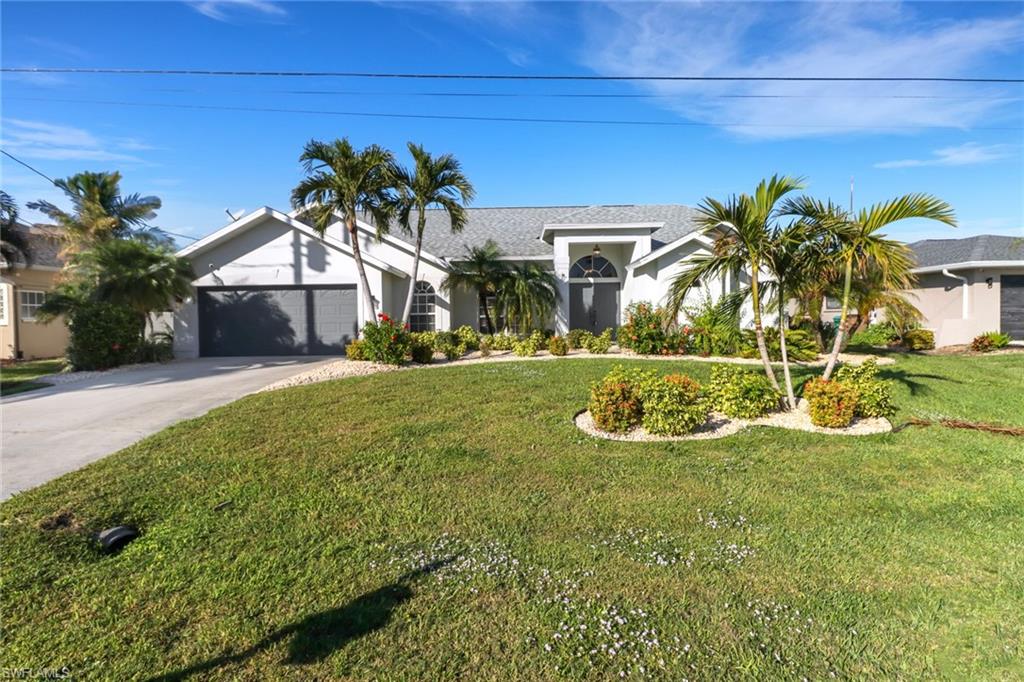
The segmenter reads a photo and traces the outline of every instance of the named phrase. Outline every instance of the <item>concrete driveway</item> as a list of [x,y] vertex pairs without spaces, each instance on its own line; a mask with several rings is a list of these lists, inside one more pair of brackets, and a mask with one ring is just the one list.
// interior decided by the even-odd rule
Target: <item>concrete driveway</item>
[[194,417],[321,363],[332,362],[338,358],[306,357],[269,358],[210,358],[175,361],[167,364],[125,371],[6,397],[0,403],[0,435],[0,499],[6,499],[13,494],[39,485],[119,450],[180,420]]

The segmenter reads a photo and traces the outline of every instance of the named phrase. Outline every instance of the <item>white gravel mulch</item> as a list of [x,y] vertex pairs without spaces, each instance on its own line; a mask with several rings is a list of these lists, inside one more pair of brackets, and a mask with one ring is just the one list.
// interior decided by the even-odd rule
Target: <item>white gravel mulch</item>
[[[357,376],[371,375],[376,373],[415,369],[427,369],[441,366],[522,361],[551,361],[563,359],[596,358],[657,360],[662,361],[690,361],[753,365],[762,365],[759,359],[723,357],[705,357],[689,355],[639,355],[634,353],[618,351],[614,349],[608,353],[601,355],[591,354],[584,350],[572,350],[565,356],[555,356],[543,350],[533,357],[520,357],[509,351],[494,351],[488,356],[484,356],[478,351],[470,353],[457,360],[450,361],[437,354],[430,365],[407,364],[400,367],[364,361],[354,361],[343,359],[323,365],[264,387],[260,392]],[[894,364],[893,358],[881,358],[871,355],[841,353],[839,357],[841,363],[858,364],[873,357],[879,365]],[[825,366],[825,359],[802,363],[793,363],[808,366]]]
[[641,426],[623,434],[611,433],[598,429],[594,423],[589,411],[583,411],[574,418],[574,423],[579,429],[592,436],[609,440],[622,441],[675,441],[716,439],[732,435],[750,426],[770,426],[832,435],[855,436],[870,435],[892,431],[892,424],[886,418],[873,418],[857,419],[847,428],[828,428],[812,425],[809,414],[803,408],[794,411],[778,412],[755,420],[733,419],[718,413],[712,413],[706,423],[689,434],[681,436],[666,436],[647,433]]

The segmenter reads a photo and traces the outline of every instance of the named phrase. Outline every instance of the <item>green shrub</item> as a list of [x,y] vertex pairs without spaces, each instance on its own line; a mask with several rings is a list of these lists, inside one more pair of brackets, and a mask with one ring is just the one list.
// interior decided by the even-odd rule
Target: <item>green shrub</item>
[[668,350],[667,315],[665,311],[660,308],[656,308],[649,303],[643,302],[631,304],[627,309],[627,321],[619,330],[618,337],[621,348],[628,348],[639,354],[663,354]]
[[400,323],[384,313],[379,313],[378,322],[365,325],[363,329],[363,335],[365,354],[368,359],[378,362],[395,365],[401,365],[410,351],[411,337],[406,328]]
[[101,370],[139,361],[142,343],[140,319],[136,313],[125,307],[107,303],[86,301],[77,305],[68,314],[67,319],[70,335],[67,356],[70,365],[76,370]]
[[715,302],[706,294],[697,306],[683,309],[690,323],[683,330],[689,338],[688,351],[704,356],[728,356],[736,354],[741,344],[739,306],[735,302],[724,296]]
[[436,331],[424,331],[420,332],[410,332],[410,343],[435,348],[438,342]]
[[517,337],[513,335],[504,333],[490,335],[485,337],[491,350],[504,351],[512,350],[513,344],[517,341]]
[[930,350],[935,348],[934,332],[926,329],[912,329],[905,333],[903,337],[903,345],[910,350]]
[[1008,335],[995,331],[991,331],[979,335],[972,340],[971,349],[976,352],[987,352],[1005,347],[1010,344],[1011,339]]
[[462,325],[454,332],[459,341],[467,352],[475,351],[479,349],[481,335],[471,327],[467,325]]
[[892,417],[895,413],[895,406],[893,402],[891,383],[877,378],[878,371],[877,362],[873,358],[865,361],[859,365],[842,365],[835,374],[835,380],[857,390],[859,396],[855,413],[859,417]]
[[589,338],[585,340],[585,348],[589,353],[598,354],[604,354],[608,352],[612,344],[612,331],[610,328],[604,330],[598,337],[591,334]]
[[513,342],[512,349],[517,356],[524,357],[530,357],[535,355],[544,343],[543,334],[536,332],[523,339]]
[[808,401],[810,417],[813,424],[823,427],[834,428],[843,428],[849,426],[854,418],[859,400],[859,393],[853,386],[837,381],[831,381],[818,378],[814,378],[805,384],[803,390],[803,396]]
[[616,367],[602,380],[593,384],[588,408],[596,426],[600,429],[608,432],[619,433],[625,432],[641,423],[643,413],[639,387],[633,378],[625,373],[621,367]]
[[[790,361],[807,361],[816,359],[818,355],[817,345],[815,340],[806,330],[786,330],[787,356]],[[778,327],[769,327],[764,329],[765,342],[770,359],[776,361],[781,361],[781,347]],[[745,358],[760,358],[760,353],[757,347],[755,331],[751,329],[742,331],[742,347],[739,355]]]
[[411,343],[410,349],[411,359],[418,364],[429,364],[433,361],[434,351],[433,343],[427,343],[427,339],[418,338],[414,338]]
[[479,349],[480,352],[483,357],[489,357],[492,353],[492,342],[490,336],[484,336],[480,338]]
[[168,362],[174,359],[173,340],[173,334],[167,331],[153,333],[153,335],[141,343],[139,350],[139,361],[147,363],[155,362],[160,363]]
[[563,337],[557,335],[552,337],[548,342],[548,350],[552,355],[559,356],[563,356],[567,355],[569,348],[568,341]]
[[593,335],[588,330],[578,329],[571,329],[566,336],[570,349],[585,349],[586,345],[585,344],[586,339]]
[[345,347],[346,356],[349,360],[358,361],[365,361],[369,359],[366,353],[365,342],[359,339],[356,339],[349,342]]
[[882,347],[898,341],[899,336],[896,330],[888,323],[870,324],[867,328],[853,334],[850,340],[851,345]]
[[448,360],[451,361],[461,358],[465,353],[465,348],[459,343],[443,342],[437,350]]
[[642,424],[645,430],[652,434],[676,436],[688,433],[706,421],[708,416],[708,408],[701,395],[700,384],[691,378],[681,374],[673,374],[651,381],[644,381],[639,388],[642,410]]
[[767,377],[760,371],[742,369],[734,365],[714,365],[711,370],[711,377],[705,388],[708,402],[711,409],[733,418],[754,419],[778,409],[781,396],[771,385]]

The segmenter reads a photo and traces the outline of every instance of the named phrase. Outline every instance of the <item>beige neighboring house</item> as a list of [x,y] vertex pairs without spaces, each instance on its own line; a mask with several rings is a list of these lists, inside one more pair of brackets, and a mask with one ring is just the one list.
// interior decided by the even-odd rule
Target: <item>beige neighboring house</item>
[[63,264],[59,256],[62,241],[59,229],[51,226],[19,224],[16,229],[26,235],[31,258],[29,262],[0,263],[0,360],[49,358],[63,355],[69,339],[67,326],[61,318],[45,324],[36,319],[36,312],[53,289]]

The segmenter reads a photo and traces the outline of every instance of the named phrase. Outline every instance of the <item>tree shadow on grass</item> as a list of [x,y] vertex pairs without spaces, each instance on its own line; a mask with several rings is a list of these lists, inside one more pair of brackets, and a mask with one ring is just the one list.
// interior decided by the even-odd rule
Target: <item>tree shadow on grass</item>
[[305,665],[322,661],[351,642],[386,626],[396,609],[415,595],[410,585],[419,578],[435,571],[454,560],[449,558],[405,574],[392,583],[362,595],[340,607],[313,614],[301,620],[278,629],[251,646],[239,652],[219,656],[178,671],[150,678],[151,682],[171,682],[209,673],[223,666],[241,663],[286,638],[291,637],[286,664]]
[[893,381],[906,386],[912,396],[916,396],[926,394],[934,390],[919,379],[927,379],[948,382],[958,384],[962,384],[963,382],[949,377],[935,374],[912,373],[905,370],[888,367],[879,368],[878,378]]

